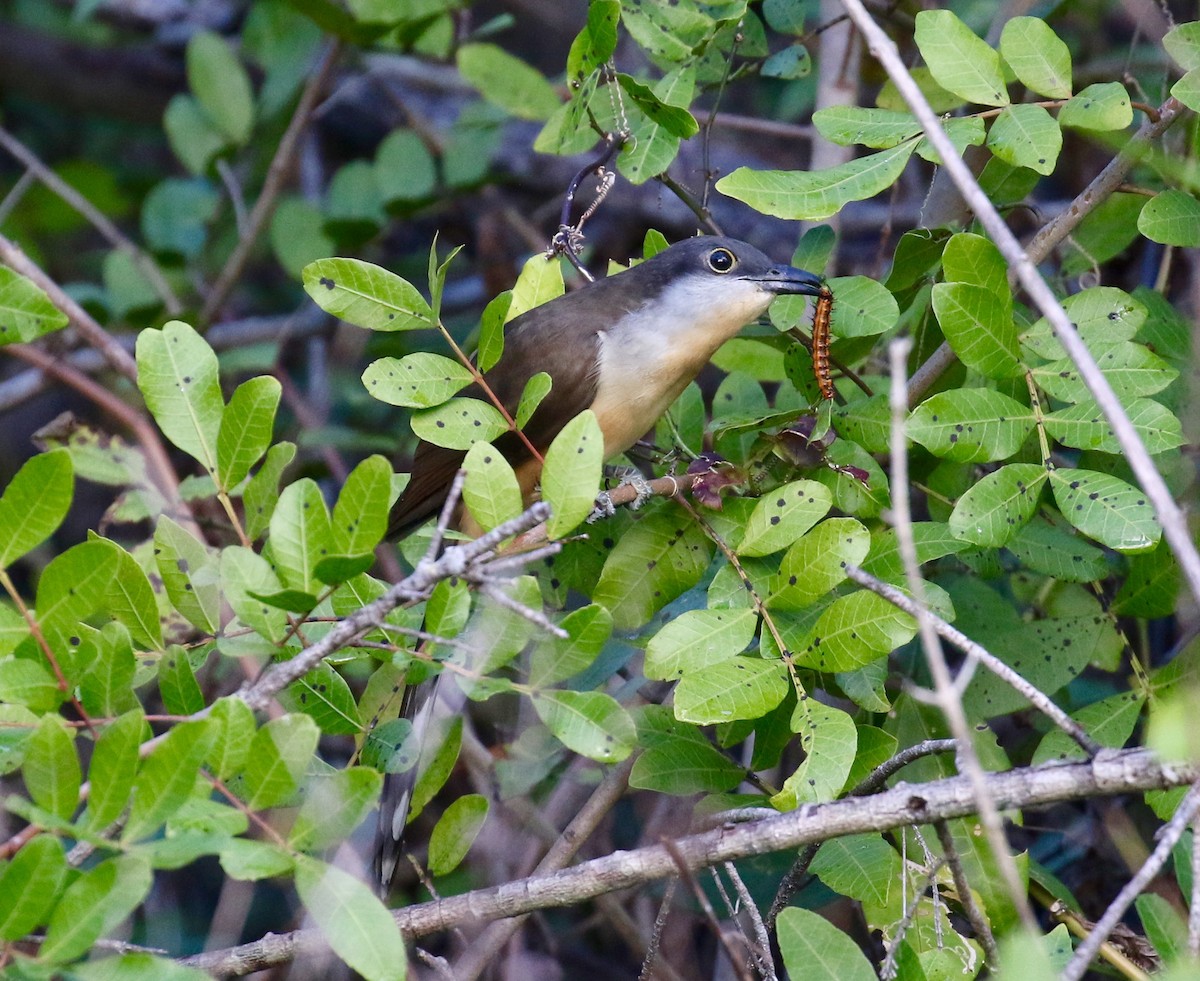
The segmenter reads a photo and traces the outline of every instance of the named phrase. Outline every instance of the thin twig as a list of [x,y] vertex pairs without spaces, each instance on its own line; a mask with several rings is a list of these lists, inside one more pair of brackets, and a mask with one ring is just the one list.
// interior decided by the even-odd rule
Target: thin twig
[[664,837],[661,843],[675,863],[681,879],[688,884],[697,903],[716,938],[724,950],[734,972],[741,981],[753,981],[745,965],[741,953],[733,945],[729,932],[723,929],[706,894],[700,885],[674,840]]
[[261,191],[246,221],[246,228],[207,296],[199,317],[200,323],[207,324],[218,314],[239,278],[259,238],[274,212],[285,179],[290,169],[300,137],[308,123],[318,99],[341,52],[341,42],[333,41],[328,44],[316,69],[310,76],[288,125],[280,140],[268,169]]
[[915,918],[918,909],[925,896],[925,889],[936,882],[936,877],[946,859],[936,860],[926,873],[924,885],[919,889],[914,889],[913,897],[906,906],[899,921],[891,931],[891,939],[886,944],[886,955],[879,969],[879,975],[882,981],[893,981],[897,975],[897,966],[896,962],[905,934]]
[[649,944],[639,977],[639,981],[649,981],[653,977],[654,967],[661,945],[661,939],[673,902],[674,896],[678,883],[678,878],[673,878],[668,881],[656,915]]
[[757,950],[755,952],[762,976],[767,981],[776,981],[777,977],[771,953],[770,938],[760,911],[749,891],[733,863],[728,862],[723,865],[726,874],[732,883],[742,905],[751,921],[755,937]]
[[[937,633],[1019,692],[1061,729],[1074,740],[1091,756],[1102,748],[1079,724],[1060,708],[1043,692],[1025,679],[1011,667],[930,610],[928,615]],[[869,589],[910,615],[916,617],[918,608],[911,598],[896,587],[884,582],[855,566],[847,566],[847,577]]]
[[1141,867],[1111,902],[1100,919],[1094,925],[1090,933],[1076,949],[1071,960],[1060,974],[1060,981],[1080,981],[1097,955],[1100,947],[1108,938],[1128,908],[1154,878],[1170,856],[1173,849],[1200,809],[1200,784],[1194,784],[1185,796],[1170,820],[1159,832],[1156,847]]
[[946,860],[950,867],[960,904],[985,952],[987,963],[995,969],[999,963],[996,941],[989,924],[979,907],[968,881],[948,825],[944,820],[935,823],[936,832]]
[[892,413],[890,440],[891,458],[891,494],[898,545],[915,610],[918,632],[938,697],[938,704],[958,745],[958,762],[969,778],[978,795],[979,817],[999,871],[1022,922],[1031,931],[1036,930],[1036,923],[1004,832],[1003,821],[995,801],[988,795],[983,768],[975,751],[970,728],[961,699],[958,695],[924,596],[924,587],[918,562],[910,512],[905,421],[907,414],[905,366],[912,339],[902,338],[890,343],[891,377],[890,402]]

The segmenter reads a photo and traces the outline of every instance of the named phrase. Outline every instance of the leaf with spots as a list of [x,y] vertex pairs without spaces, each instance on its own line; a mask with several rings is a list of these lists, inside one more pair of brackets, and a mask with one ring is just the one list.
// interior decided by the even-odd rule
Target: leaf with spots
[[250,379],[238,386],[225,409],[218,434],[217,451],[219,486],[228,493],[242,481],[270,446],[275,417],[281,394],[281,384],[273,377],[262,376]]
[[105,603],[106,613],[127,627],[136,643],[150,649],[161,650],[163,643],[158,605],[150,582],[145,571],[134,557],[114,542],[97,538],[110,544],[117,556],[117,571],[110,585]]
[[357,259],[329,258],[310,263],[303,270],[304,288],[321,309],[352,324],[375,331],[397,331],[434,327],[431,309],[418,290],[404,279],[377,265]]
[[1067,582],[1093,582],[1104,578],[1112,571],[1107,553],[1089,542],[1056,515],[1052,522],[1044,512],[1039,518],[1025,525],[1006,543],[1006,547],[1027,569]]
[[47,295],[31,281],[5,266],[0,266],[0,345],[12,343],[28,343],[44,335],[61,329],[67,325],[68,317],[56,308]]
[[1152,241],[1178,247],[1193,248],[1200,245],[1200,234],[1197,229],[1200,222],[1200,201],[1185,191],[1169,188],[1159,193],[1148,202],[1139,215],[1138,230]]
[[647,644],[644,669],[647,678],[673,681],[687,673],[694,673],[728,660],[744,651],[754,638],[758,617],[753,608],[739,609],[707,609],[687,611],[669,621]]
[[230,545],[221,552],[219,566],[221,587],[225,598],[240,621],[269,641],[276,642],[282,639],[288,628],[285,612],[254,597],[258,595],[272,595],[281,591],[282,587],[278,577],[267,560],[251,549]]
[[[1044,422],[1047,433],[1066,446],[1115,454],[1123,452],[1109,423],[1094,400],[1089,399],[1047,415]],[[1184,441],[1179,418],[1162,404],[1147,398],[1139,398],[1125,404],[1126,412],[1145,448],[1150,454],[1158,454],[1181,446]]]
[[241,787],[241,795],[250,807],[256,809],[277,806],[290,800],[300,785],[300,781],[312,760],[321,733],[312,719],[302,714],[293,713],[272,720],[260,728],[252,740]]
[[1045,21],[1035,17],[1019,16],[1011,19],[1005,25],[1000,38],[1000,52],[1018,79],[1031,90],[1049,99],[1070,98],[1072,86],[1071,56],[1068,47]]
[[956,462],[974,463],[1000,460],[1014,455],[1033,429],[1036,418],[1030,408],[999,392],[988,389],[954,389],[933,396],[917,407],[910,416],[906,428],[908,435],[935,455]]
[[809,531],[791,546],[780,563],[779,573],[768,602],[772,609],[800,609],[825,596],[846,578],[846,566],[861,564],[870,549],[870,534],[860,522],[852,518],[830,518]]
[[[1116,344],[1096,353],[1096,361],[1118,398],[1124,402],[1140,397],[1153,395],[1169,386],[1178,376],[1178,371],[1141,344],[1125,342]],[[1073,403],[1082,402],[1092,398],[1092,394],[1069,358],[1032,368],[1033,376],[1039,387],[1054,398]]]
[[[1141,715],[1147,695],[1139,690],[1120,693],[1093,703],[1070,715],[1095,740],[1105,747],[1120,748],[1125,745]],[[1035,766],[1055,760],[1082,759],[1088,755],[1069,735],[1058,729],[1053,729],[1043,737],[1030,763]]]
[[675,713],[678,720],[703,725],[731,722],[736,720],[760,718],[780,703],[786,695],[789,688],[786,666],[779,660],[767,660],[746,656],[737,656],[693,673],[685,674],[675,689]]
[[486,531],[521,513],[523,504],[520,486],[512,466],[491,443],[477,442],[469,449],[462,463],[467,476],[463,488],[463,500],[475,521]]
[[332,528],[326,504],[316,483],[309,478],[304,478],[288,486],[282,493],[270,523],[269,544],[271,558],[283,585],[310,594],[318,592],[321,586],[315,575],[316,564],[330,552],[332,541]]
[[563,690],[536,692],[532,696],[533,706],[539,717],[555,737],[576,753],[601,762],[617,762],[626,758],[636,744],[636,730],[632,719],[624,708],[610,696],[602,692],[585,692]]
[[536,687],[544,687],[566,679],[587,669],[599,655],[612,634],[612,617],[604,607],[593,604],[570,612],[559,624],[569,635],[566,640],[547,634],[540,636],[530,655],[529,683]]
[[794,663],[825,672],[850,671],[879,659],[912,639],[916,629],[914,620],[878,595],[865,590],[859,590],[838,599],[822,613],[812,630],[806,645],[796,653]]
[[947,10],[922,10],[916,17],[915,41],[934,79],[943,88],[969,102],[992,106],[1007,106],[1010,101],[1006,90],[999,53],[980,38],[955,14]]
[[1036,510],[1047,472],[1043,465],[1017,463],[1004,466],[983,478],[959,498],[949,519],[949,529],[956,538],[982,547],[998,547],[1009,541],[1030,518]]
[[1073,97],[1059,110],[1058,121],[1061,126],[1102,132],[1107,131],[1122,130],[1129,126],[1133,119],[1133,111],[1128,91],[1121,82],[1093,83]]
[[527,259],[511,292],[511,300],[506,311],[505,322],[510,322],[520,315],[530,310],[562,295],[565,291],[561,260],[556,257],[549,259],[539,253]]
[[565,425],[546,452],[541,481],[542,498],[552,509],[547,525],[547,534],[552,539],[560,538],[575,529],[592,511],[600,486],[604,457],[604,434],[594,413],[586,409]]
[[206,719],[175,725],[143,761],[135,782],[130,813],[121,834],[121,840],[127,843],[151,836],[192,796],[199,768],[206,756],[212,740],[212,724]]
[[895,327],[899,318],[899,308],[895,297],[885,286],[865,276],[849,276],[830,279],[827,284],[835,297],[831,320],[831,329],[835,338],[877,336]]
[[607,557],[592,596],[593,601],[606,607],[612,613],[615,630],[629,630],[646,623],[655,612],[696,584],[709,566],[714,547],[703,531],[678,505],[668,504],[643,515],[619,539]]
[[81,644],[80,621],[89,618],[103,607],[120,562],[116,549],[109,542],[94,540],[74,546],[53,559],[43,571],[37,586],[37,617],[44,637],[58,657],[69,679],[73,669],[70,654]]
[[288,441],[271,446],[261,467],[245,486],[243,498],[247,536],[252,540],[257,539],[267,529],[279,496],[279,482],[283,471],[295,457],[296,446]]
[[332,514],[332,545],[340,554],[351,555],[370,553],[383,539],[386,531],[393,470],[385,457],[378,455],[372,455],[358,464],[348,476],[340,492]]
[[158,661],[158,683],[164,709],[168,713],[174,715],[189,715],[199,711],[204,707],[204,698],[186,651],[180,645],[171,645]]
[[797,733],[805,757],[796,770],[785,780],[782,790],[772,798],[772,805],[781,810],[791,810],[802,804],[833,800],[843,788],[856,754],[858,738],[857,729],[851,716],[842,710],[823,704],[810,697],[801,697],[792,716],[792,729]]
[[391,405],[422,409],[435,407],[447,401],[475,379],[470,369],[454,360],[434,353],[418,352],[401,358],[389,357],[381,358],[371,363],[362,374],[362,382],[372,397]]
[[734,789],[745,777],[745,769],[716,748],[702,732],[694,726],[677,721],[670,709],[662,706],[646,706],[637,713],[639,744],[645,748],[635,762],[629,781],[631,786],[670,794],[685,795],[703,792],[717,793]]
[[138,386],[158,426],[172,443],[198,461],[211,476],[218,473],[217,445],[225,407],[219,381],[219,368],[216,356],[209,344],[190,326],[180,321],[170,321],[160,330],[143,330],[138,337],[136,347]]
[[436,876],[445,875],[453,871],[462,862],[481,829],[489,812],[488,798],[478,794],[469,794],[458,798],[447,807],[430,835],[428,859],[430,873]]
[[329,664],[321,664],[294,682],[278,695],[282,705],[290,712],[303,712],[315,721],[323,733],[330,735],[347,735],[359,733],[362,729],[362,724],[353,694],[344,679]]
[[[1080,337],[1094,353],[1124,341],[1132,340],[1146,321],[1148,314],[1146,306],[1123,290],[1113,287],[1102,286],[1089,288],[1064,299],[1063,306]],[[1049,321],[1044,316],[1020,333],[1021,348],[1049,360],[1060,360],[1068,356]]]
[[759,500],[747,523],[745,532],[737,549],[738,554],[751,557],[767,555],[789,546],[826,514],[832,504],[832,495],[828,488],[814,481],[799,480],[784,485],[763,495]]
[[164,514],[159,520],[155,533],[154,544],[155,563],[169,599],[179,613],[199,630],[207,634],[215,634],[220,622],[220,585],[215,563],[206,546],[170,518]]
[[1162,530],[1147,499],[1141,490],[1112,475],[1091,471],[1065,468],[1049,472],[1049,478],[1056,502],[1063,516],[1075,527],[1101,544],[1122,552],[1137,552],[1149,550],[1159,542]]
[[413,431],[420,438],[441,447],[458,450],[468,450],[475,442],[490,442],[509,430],[509,425],[500,412],[492,405],[477,399],[460,397],[451,399],[433,408],[414,412],[411,422]]

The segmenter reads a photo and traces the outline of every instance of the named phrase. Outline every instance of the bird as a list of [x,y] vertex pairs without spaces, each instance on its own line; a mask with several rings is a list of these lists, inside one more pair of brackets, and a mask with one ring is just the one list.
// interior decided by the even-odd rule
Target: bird
[[[605,460],[620,455],[649,431],[724,343],[764,313],[778,295],[820,295],[825,280],[816,274],[775,261],[747,242],[721,236],[700,236],[677,242],[643,262],[526,311],[506,325],[502,358],[483,376],[490,390],[512,415],[529,379],[542,370],[550,375],[553,387],[522,429],[526,440],[509,431],[493,444],[515,469],[526,504],[535,496],[542,462],[528,450],[531,444],[541,455],[567,423],[583,410],[592,409],[603,433]],[[440,512],[466,453],[421,441],[414,454],[410,481],[390,511],[389,537],[400,537]],[[382,894],[388,893],[399,856],[416,767],[387,777],[381,803],[375,868]],[[417,715],[427,717],[433,703],[428,682],[406,687],[400,715],[418,725]],[[476,537],[483,531],[460,506],[455,522],[459,530]],[[487,400],[482,387],[473,384],[461,394]]]

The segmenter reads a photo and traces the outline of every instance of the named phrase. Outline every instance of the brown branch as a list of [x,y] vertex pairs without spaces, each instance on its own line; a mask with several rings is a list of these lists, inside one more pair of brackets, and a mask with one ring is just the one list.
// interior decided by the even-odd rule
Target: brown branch
[[[757,822],[679,838],[675,843],[688,868],[699,868],[755,855],[794,850],[810,843],[853,834],[876,832],[975,814],[976,800],[969,778],[958,776],[919,785],[906,784],[872,797],[848,799],[804,808]],[[425,936],[468,921],[498,919],[545,909],[574,905],[594,897],[674,876],[678,867],[662,844],[607,855],[546,876],[540,875],[394,911],[395,919],[408,938]],[[1106,751],[1092,761],[1050,764],[987,774],[988,793],[1003,810],[1041,807],[1061,801],[1124,794],[1184,785],[1200,777],[1200,765],[1162,765],[1148,750]],[[306,930],[267,938],[231,949],[194,956],[182,962],[221,977],[251,973],[325,947],[318,931]]]
[[310,76],[291,119],[281,139],[270,164],[260,193],[248,217],[245,230],[210,291],[199,316],[200,324],[208,324],[219,313],[233,287],[242,274],[251,253],[273,213],[299,143],[299,138],[308,123],[333,67],[341,53],[340,42],[330,42],[317,68]]

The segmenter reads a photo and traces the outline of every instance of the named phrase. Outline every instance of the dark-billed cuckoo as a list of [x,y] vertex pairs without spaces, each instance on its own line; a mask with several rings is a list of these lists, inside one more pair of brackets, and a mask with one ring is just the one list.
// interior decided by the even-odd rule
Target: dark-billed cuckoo
[[[647,433],[726,340],[764,313],[775,296],[789,294],[819,295],[823,280],[812,273],[776,262],[745,242],[722,237],[698,237],[675,244],[643,263],[548,302],[517,317],[506,328],[503,356],[484,376],[490,389],[512,414],[530,377],[543,370],[551,376],[552,387],[523,430],[527,439],[541,454],[573,416],[589,408],[595,413],[605,439],[605,458],[621,454]],[[389,534],[399,536],[439,512],[465,453],[422,442],[415,452],[411,480],[392,510]],[[397,863],[416,767],[407,773],[389,776],[381,805],[377,869],[384,892],[389,888]],[[541,467],[520,438],[510,431],[494,443],[515,468],[526,502],[533,498]],[[428,712],[433,700],[408,687],[401,712],[407,719]],[[478,535],[479,527],[462,512],[456,520],[461,530]],[[486,399],[479,386],[470,386],[463,395]]]

